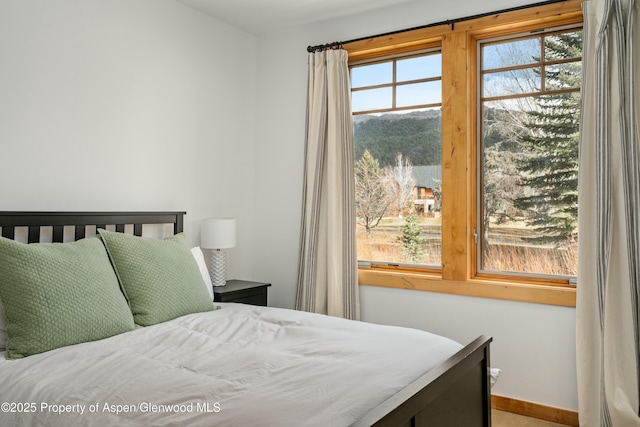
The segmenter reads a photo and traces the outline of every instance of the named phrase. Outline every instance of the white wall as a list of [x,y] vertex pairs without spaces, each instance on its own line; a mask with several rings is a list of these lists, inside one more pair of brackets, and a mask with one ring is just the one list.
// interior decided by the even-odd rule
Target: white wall
[[379,323],[412,327],[429,331],[452,338],[462,343],[466,343],[483,334],[492,336],[494,340],[491,346],[491,357],[492,365],[503,370],[492,392],[499,395],[573,410],[577,410],[577,399],[575,365],[575,310],[561,307],[445,294],[367,286],[361,286],[362,310],[363,320]]
[[[257,132],[260,140],[256,146],[256,175],[261,187],[270,190],[257,195],[256,205],[260,214],[254,218],[255,236],[254,277],[273,282],[270,292],[270,303],[277,306],[294,307],[301,201],[306,91],[306,46],[367,36],[531,3],[527,1],[491,0],[480,2],[469,0],[452,0],[441,2],[419,0],[367,14],[310,25],[260,38],[258,52],[258,103]],[[575,368],[575,309],[569,308],[403,290],[361,286],[362,318],[366,321],[402,325],[431,330],[466,343],[479,334],[493,335],[492,359],[495,366],[502,369],[503,373],[494,390],[496,394],[577,411],[577,398]]]
[[254,169],[256,65],[257,38],[170,0],[120,0],[98,1],[74,0],[0,0],[0,210],[187,210],[185,229],[191,245],[199,242],[199,220],[210,215],[238,216],[239,244],[229,253],[231,274],[250,275],[253,205],[251,194],[255,180]]

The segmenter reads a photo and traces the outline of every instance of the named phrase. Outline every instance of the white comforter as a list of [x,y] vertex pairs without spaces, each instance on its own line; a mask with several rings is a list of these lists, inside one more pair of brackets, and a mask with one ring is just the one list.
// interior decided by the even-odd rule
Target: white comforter
[[104,340],[71,346],[9,362],[0,352],[0,426],[344,426],[350,424],[400,389],[460,349],[460,345],[454,341],[418,330],[369,324],[295,311],[236,304],[222,304],[222,309],[213,312],[189,315],[159,325],[143,328]]

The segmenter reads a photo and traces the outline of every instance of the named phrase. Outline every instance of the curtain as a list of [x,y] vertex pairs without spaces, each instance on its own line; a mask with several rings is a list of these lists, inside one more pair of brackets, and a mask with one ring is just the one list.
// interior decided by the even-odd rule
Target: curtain
[[357,265],[355,225],[354,147],[351,110],[348,53],[342,49],[331,49],[310,53],[308,57],[308,89],[303,203],[296,303],[296,309],[352,319],[359,319],[359,293],[357,279]]
[[640,47],[636,30],[638,26],[638,4],[633,0],[590,0],[583,3],[584,20],[583,79],[579,180],[579,245],[577,307],[577,360],[579,415],[581,426],[640,426],[639,407],[640,344],[639,299],[640,275],[640,167],[637,106],[638,96],[637,75],[640,70],[638,62]]

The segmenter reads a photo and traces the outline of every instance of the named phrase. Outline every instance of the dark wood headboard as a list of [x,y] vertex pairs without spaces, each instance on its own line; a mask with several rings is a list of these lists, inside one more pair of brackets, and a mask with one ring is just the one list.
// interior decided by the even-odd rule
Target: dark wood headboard
[[103,229],[108,225],[114,225],[117,232],[124,232],[126,225],[133,225],[133,235],[142,236],[142,225],[147,224],[173,224],[174,234],[181,233],[183,229],[185,212],[20,212],[0,211],[0,224],[2,236],[11,239],[15,239],[15,227],[28,227],[28,243],[37,243],[40,238],[41,227],[53,227],[53,242],[63,242],[65,225],[74,227],[74,239],[78,240],[86,237],[86,226],[95,226]]

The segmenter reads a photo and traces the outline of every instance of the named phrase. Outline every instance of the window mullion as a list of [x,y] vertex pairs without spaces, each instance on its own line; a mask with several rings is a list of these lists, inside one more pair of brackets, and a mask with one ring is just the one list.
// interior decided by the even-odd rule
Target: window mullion
[[540,89],[543,94],[546,90],[546,69],[545,46],[545,36],[541,34],[540,51],[540,55],[541,77],[541,87]]
[[393,81],[392,88],[392,108],[395,109],[396,107],[396,103],[397,81],[397,61],[395,60],[391,63],[393,63],[392,72],[392,83]]
[[442,275],[443,279],[464,281],[468,278],[467,245],[467,196],[468,192],[467,177],[467,103],[468,99],[467,84],[467,34],[462,32],[453,34],[443,40],[442,51],[442,172]]

